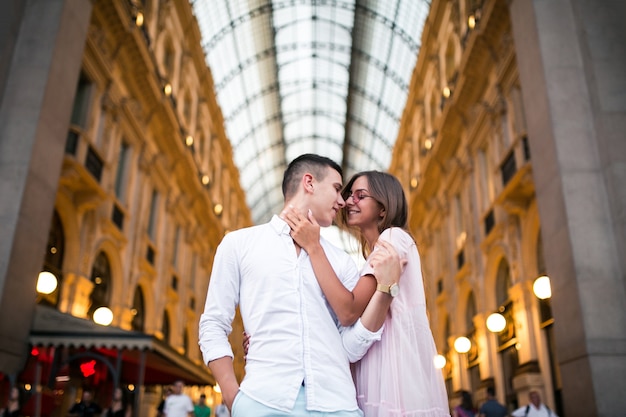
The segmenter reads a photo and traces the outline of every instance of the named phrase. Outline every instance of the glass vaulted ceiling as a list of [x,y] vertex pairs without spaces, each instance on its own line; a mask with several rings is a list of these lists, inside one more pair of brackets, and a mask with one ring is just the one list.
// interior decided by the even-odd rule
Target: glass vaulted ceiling
[[283,202],[281,188],[282,176],[288,162],[304,152],[323,154],[342,164],[345,178],[357,171],[388,168],[402,113],[405,106],[411,75],[417,59],[423,25],[429,9],[429,0],[191,0],[203,38],[203,45],[214,80],[217,97],[224,116],[226,132],[232,144],[236,164],[240,171],[240,178],[255,223],[262,223],[281,210]]

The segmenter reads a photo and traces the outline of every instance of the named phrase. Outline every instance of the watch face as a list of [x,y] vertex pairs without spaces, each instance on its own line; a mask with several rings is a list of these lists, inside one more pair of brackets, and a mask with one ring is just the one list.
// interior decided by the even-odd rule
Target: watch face
[[396,297],[398,295],[399,291],[399,286],[396,284],[392,284],[389,289],[389,292],[392,297]]

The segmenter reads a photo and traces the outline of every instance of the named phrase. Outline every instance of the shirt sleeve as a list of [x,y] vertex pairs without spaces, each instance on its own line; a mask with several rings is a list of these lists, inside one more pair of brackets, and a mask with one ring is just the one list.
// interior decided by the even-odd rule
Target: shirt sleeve
[[232,324],[236,307],[239,302],[239,271],[236,250],[236,243],[232,233],[225,236],[218,248],[215,257],[207,294],[204,312],[201,316],[199,324],[199,344],[205,364],[211,361],[225,356],[234,357],[228,337],[232,330]]
[[525,410],[526,406],[522,407],[521,407],[513,411],[511,414],[512,417],[524,417],[525,415]]
[[343,347],[351,363],[356,362],[362,358],[373,343],[380,340],[384,329],[384,324],[377,332],[371,332],[362,325],[360,317],[352,326],[339,328],[342,338]]

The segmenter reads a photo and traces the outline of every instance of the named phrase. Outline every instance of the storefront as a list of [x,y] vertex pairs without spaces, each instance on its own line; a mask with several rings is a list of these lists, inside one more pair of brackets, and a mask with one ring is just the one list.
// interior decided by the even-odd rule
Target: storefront
[[[52,308],[38,304],[30,335],[30,354],[23,370],[15,379],[23,394],[23,416],[64,416],[69,408],[80,396],[80,391],[87,388],[94,393],[94,400],[104,407],[109,403],[113,390],[118,386],[124,390],[134,410],[133,416],[153,416],[156,403],[161,399],[161,387],[180,379],[190,386],[213,386],[216,382],[205,365],[196,363],[152,335],[110,327],[99,326],[93,322],[62,313]],[[8,385],[10,378],[4,378],[4,385]]]

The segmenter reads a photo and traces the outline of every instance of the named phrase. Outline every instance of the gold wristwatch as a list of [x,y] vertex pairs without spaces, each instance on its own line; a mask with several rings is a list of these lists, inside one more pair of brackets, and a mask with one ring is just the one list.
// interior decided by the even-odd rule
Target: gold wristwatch
[[398,295],[399,291],[399,287],[397,283],[393,283],[390,285],[378,284],[377,287],[377,291],[380,291],[388,294],[392,296],[392,297],[396,297]]

